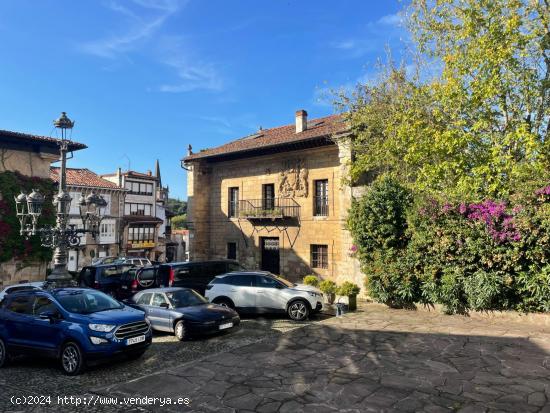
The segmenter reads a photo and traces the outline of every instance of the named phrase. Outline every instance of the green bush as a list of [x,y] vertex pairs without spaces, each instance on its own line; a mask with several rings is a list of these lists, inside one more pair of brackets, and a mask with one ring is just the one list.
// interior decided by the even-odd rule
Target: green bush
[[402,247],[407,241],[406,231],[407,227],[406,211],[412,199],[410,193],[403,187],[389,178],[383,178],[372,186],[364,197],[353,203],[348,216],[347,225],[352,233],[360,255],[367,255],[378,249],[389,249]]
[[303,282],[305,285],[309,285],[314,287],[318,287],[319,285],[319,280],[317,276],[313,275],[309,275],[304,277]]
[[342,284],[342,285],[338,287],[337,291],[338,295],[343,296],[355,296],[359,294],[360,290],[359,286],[355,284],[348,281],[347,281]]
[[337,290],[337,288],[336,283],[330,280],[324,280],[320,282],[319,287],[322,292],[326,294],[335,294]]

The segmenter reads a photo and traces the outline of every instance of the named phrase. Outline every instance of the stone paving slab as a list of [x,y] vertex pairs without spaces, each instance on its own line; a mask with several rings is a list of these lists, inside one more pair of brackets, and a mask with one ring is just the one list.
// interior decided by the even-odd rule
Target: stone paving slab
[[366,305],[361,311],[338,318],[334,318],[255,343],[167,369],[132,381],[94,389],[95,393],[114,396],[191,397],[190,407],[156,407],[155,411],[222,412],[358,412],[381,411],[472,412],[495,411],[524,412],[550,412],[550,328],[544,325],[540,327],[507,321],[470,319],[462,316],[446,316],[442,314],[389,309],[378,305]]

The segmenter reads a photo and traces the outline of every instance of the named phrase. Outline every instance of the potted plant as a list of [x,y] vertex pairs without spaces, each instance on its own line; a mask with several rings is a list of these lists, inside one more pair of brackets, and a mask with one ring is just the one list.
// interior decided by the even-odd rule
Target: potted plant
[[318,287],[319,285],[319,280],[317,276],[313,275],[306,275],[303,280],[303,284],[315,287]]
[[320,290],[324,293],[326,299],[329,304],[333,304],[335,299],[335,296],[337,288],[336,284],[332,281],[328,280],[323,280],[319,285]]
[[337,291],[339,295],[348,297],[348,310],[353,311],[357,309],[357,296],[360,292],[360,288],[356,284],[346,281],[339,287]]

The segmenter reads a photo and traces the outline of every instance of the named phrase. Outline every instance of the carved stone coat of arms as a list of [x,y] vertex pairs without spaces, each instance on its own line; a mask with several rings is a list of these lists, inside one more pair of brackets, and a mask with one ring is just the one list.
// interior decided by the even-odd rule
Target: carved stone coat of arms
[[280,174],[279,187],[279,192],[281,196],[287,198],[304,197],[308,197],[308,172],[302,159],[286,162]]

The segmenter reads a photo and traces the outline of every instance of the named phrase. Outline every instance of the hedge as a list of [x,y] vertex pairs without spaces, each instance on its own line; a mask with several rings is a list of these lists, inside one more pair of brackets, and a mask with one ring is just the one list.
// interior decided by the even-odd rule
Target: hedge
[[352,205],[347,223],[356,243],[369,294],[373,299],[394,307],[413,307],[417,304],[444,304],[447,313],[466,313],[471,310],[517,310],[531,312],[550,312],[550,185],[518,193],[506,200],[485,200],[481,202],[464,202],[445,200],[410,193],[407,189],[390,179],[382,179],[372,186],[366,194]]

